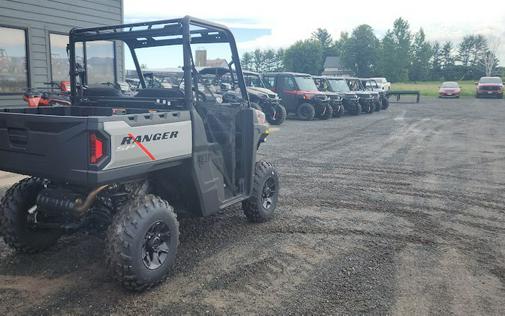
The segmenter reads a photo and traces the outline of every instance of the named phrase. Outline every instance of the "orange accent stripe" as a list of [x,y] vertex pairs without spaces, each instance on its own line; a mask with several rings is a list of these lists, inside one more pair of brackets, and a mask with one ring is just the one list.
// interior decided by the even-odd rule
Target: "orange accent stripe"
[[137,141],[136,142],[136,138],[133,134],[129,133],[128,136],[131,137],[135,145],[136,144],[152,161],[156,160],[156,159],[148,149],[141,143]]

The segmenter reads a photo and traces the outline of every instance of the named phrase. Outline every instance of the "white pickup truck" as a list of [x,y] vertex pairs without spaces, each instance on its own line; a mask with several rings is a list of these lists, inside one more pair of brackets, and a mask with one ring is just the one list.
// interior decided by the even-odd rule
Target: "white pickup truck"
[[382,90],[387,91],[389,91],[391,88],[391,83],[387,81],[387,79],[383,77],[380,77],[376,78],[371,78],[369,79],[374,79]]

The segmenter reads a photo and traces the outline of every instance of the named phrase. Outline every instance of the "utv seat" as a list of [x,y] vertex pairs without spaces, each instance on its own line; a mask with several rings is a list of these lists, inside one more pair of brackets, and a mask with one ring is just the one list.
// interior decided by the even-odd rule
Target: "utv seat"
[[83,96],[88,97],[121,97],[125,96],[120,91],[113,87],[97,86],[99,87],[89,87],[83,90]]

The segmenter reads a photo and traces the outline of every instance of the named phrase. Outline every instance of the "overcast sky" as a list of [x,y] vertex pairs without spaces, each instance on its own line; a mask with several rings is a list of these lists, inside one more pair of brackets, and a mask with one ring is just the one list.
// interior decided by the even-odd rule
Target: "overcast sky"
[[499,54],[501,64],[505,65],[505,0],[467,1],[436,1],[432,0],[416,1],[395,0],[391,1],[372,1],[368,0],[354,1],[317,0],[298,2],[293,1],[255,0],[246,1],[234,0],[188,0],[184,1],[166,0],[124,0],[126,22],[155,20],[190,15],[222,23],[232,28],[237,39],[240,52],[260,48],[273,48],[286,47],[298,40],[306,38],[318,27],[327,28],[336,40],[342,31],[350,31],[358,25],[367,24],[373,27],[377,36],[381,39],[397,17],[402,17],[409,21],[412,32],[423,26],[429,41],[441,41],[450,40],[457,44],[465,34],[479,34],[499,36],[503,42]]

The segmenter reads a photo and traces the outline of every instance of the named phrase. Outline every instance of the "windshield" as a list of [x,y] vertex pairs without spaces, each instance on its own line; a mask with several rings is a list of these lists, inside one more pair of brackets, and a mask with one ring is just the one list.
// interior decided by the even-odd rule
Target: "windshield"
[[455,82],[445,82],[442,84],[442,88],[458,88],[458,84]]
[[253,74],[244,74],[244,79],[247,87],[256,87],[265,88],[265,86],[259,75]]
[[360,83],[360,81],[356,79],[349,79],[347,80],[346,80],[349,87],[351,91],[361,91],[362,89]]
[[484,77],[480,79],[480,83],[489,84],[502,84],[502,82],[501,78],[497,77]]
[[295,76],[295,80],[298,86],[299,90],[312,91],[318,91],[313,79],[309,76]]
[[347,84],[345,80],[341,79],[329,79],[329,84],[332,92],[350,92],[349,86]]
[[378,88],[378,86],[376,82],[377,81],[371,80],[367,81],[365,81],[365,84],[366,88]]

